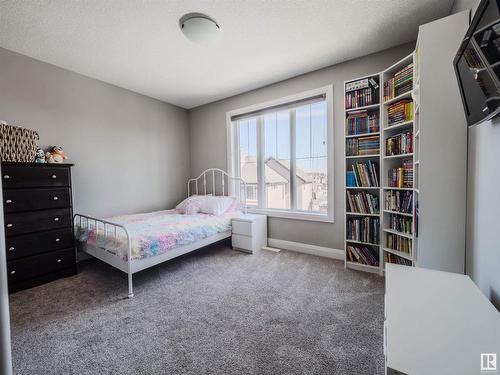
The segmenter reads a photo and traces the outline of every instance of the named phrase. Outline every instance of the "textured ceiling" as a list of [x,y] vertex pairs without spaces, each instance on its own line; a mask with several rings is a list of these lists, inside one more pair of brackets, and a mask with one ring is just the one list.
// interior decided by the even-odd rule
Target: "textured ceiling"
[[[0,46],[10,50],[186,108],[194,107],[336,63],[392,47],[416,39],[418,25],[449,15],[453,0],[331,0],[287,1],[233,0],[229,1],[91,0],[0,0]],[[210,47],[197,45],[186,39],[178,27],[178,19],[187,12],[203,12],[216,19],[221,26],[223,35],[218,44]]]

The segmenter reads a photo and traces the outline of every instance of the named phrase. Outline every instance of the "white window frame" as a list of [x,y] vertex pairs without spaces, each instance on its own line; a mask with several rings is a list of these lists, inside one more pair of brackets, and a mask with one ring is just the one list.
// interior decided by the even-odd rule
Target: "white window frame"
[[[333,111],[333,85],[326,86],[285,97],[229,111],[226,113],[227,135],[227,165],[229,173],[235,176],[239,176],[239,169],[234,161],[234,156],[238,151],[238,145],[236,145],[236,131],[231,118],[243,114],[266,109],[272,107],[286,104],[292,102],[324,94],[327,108],[327,163],[328,193],[327,197],[328,207],[326,214],[314,212],[285,210],[281,209],[261,208],[249,208],[248,212],[264,214],[272,217],[334,223],[334,134]],[[258,151],[258,166],[260,166],[259,158],[262,158],[262,153]],[[295,139],[290,139],[291,144],[295,142]],[[291,158],[291,163],[295,163],[295,159]],[[257,137],[263,136],[258,132]],[[261,191],[258,196],[263,197]]]

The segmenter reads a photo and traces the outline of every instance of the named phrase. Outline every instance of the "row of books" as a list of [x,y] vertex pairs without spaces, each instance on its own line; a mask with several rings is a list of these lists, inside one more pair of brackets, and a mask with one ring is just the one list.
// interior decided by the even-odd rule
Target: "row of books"
[[388,170],[388,187],[394,187],[402,188],[404,187],[409,188],[413,187],[413,163],[412,159],[405,159],[402,163],[402,167],[392,168]]
[[389,79],[388,81],[384,82],[384,92],[383,90],[384,102],[391,99],[411,90],[412,90],[413,80],[413,63],[410,64],[404,67],[400,70],[395,73],[393,78]]
[[392,126],[401,123],[413,120],[413,101],[410,99],[404,99],[399,101],[388,106],[387,110],[388,120],[388,126]]
[[346,171],[346,187],[379,187],[378,172],[377,174],[378,167],[377,163],[370,161],[356,163],[352,165],[352,171]]
[[357,90],[345,93],[346,97],[345,96],[346,109],[350,109],[355,108],[362,107],[378,103],[377,97],[371,88],[367,88],[365,89]]
[[369,136],[358,138],[350,138],[346,139],[346,152],[347,156],[372,155],[380,153],[380,138],[378,134],[374,136]]
[[391,214],[389,218],[389,229],[390,229],[403,233],[408,234],[412,234],[412,217]]
[[406,131],[408,132],[401,133],[390,137],[386,139],[386,156],[405,154],[413,153],[413,131]]
[[346,135],[355,135],[372,133],[379,132],[379,118],[378,113],[368,113],[365,109],[360,111],[350,112],[346,119]]
[[413,209],[413,192],[409,191],[402,191],[388,190],[384,192],[384,210],[394,211],[411,214]]
[[379,207],[379,199],[376,195],[369,193],[363,191],[354,193],[348,190],[346,193],[346,205],[349,212],[354,213],[377,214],[380,212]]
[[397,256],[393,254],[389,253],[386,252],[384,255],[384,259],[386,263],[400,264],[401,265],[412,266],[412,262],[410,260]]
[[348,218],[346,224],[346,235],[347,240],[351,240],[361,242],[374,244],[378,244],[380,240],[380,219],[375,217],[360,217],[356,218]]
[[390,233],[386,233],[386,247],[390,249],[399,251],[403,253],[410,254],[411,248],[411,239]]
[[379,266],[379,257],[378,253],[374,248],[367,246],[353,246],[347,245],[347,255],[348,261],[368,265],[375,266]]

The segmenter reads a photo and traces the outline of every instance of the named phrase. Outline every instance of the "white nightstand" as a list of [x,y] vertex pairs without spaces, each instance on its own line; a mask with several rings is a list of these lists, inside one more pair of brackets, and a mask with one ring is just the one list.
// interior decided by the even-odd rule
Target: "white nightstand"
[[263,247],[267,246],[267,217],[264,215],[246,214],[232,219],[232,247],[235,249],[251,253],[261,249]]

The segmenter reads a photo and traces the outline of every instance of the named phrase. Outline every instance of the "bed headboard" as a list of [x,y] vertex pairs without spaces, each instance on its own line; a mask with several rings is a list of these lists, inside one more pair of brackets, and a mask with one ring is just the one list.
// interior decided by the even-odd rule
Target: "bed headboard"
[[246,201],[246,183],[239,177],[235,177],[220,169],[216,168],[209,168],[202,172],[198,177],[189,179],[187,185],[187,192],[189,197],[194,194],[199,195],[230,196],[233,196],[238,199],[246,213],[247,208]]

